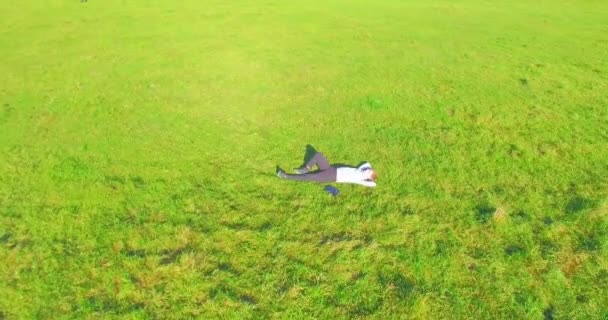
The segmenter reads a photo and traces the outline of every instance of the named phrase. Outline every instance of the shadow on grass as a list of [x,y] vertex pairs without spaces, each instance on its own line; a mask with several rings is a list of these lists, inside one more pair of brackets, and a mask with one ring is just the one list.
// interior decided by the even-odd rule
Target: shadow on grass
[[352,241],[357,240],[361,241],[363,245],[367,246],[373,242],[373,238],[368,235],[364,235],[360,237],[350,234],[346,232],[342,231],[342,232],[335,233],[325,236],[320,240],[319,245],[320,246],[330,243],[334,243],[348,241]]
[[505,254],[508,256],[522,256],[522,257],[526,255],[526,249],[521,246],[515,244],[511,244],[504,249]]
[[414,291],[415,287],[414,282],[399,273],[394,273],[390,272],[388,273],[380,273],[378,276],[379,281],[383,286],[387,288],[391,287],[394,288],[396,294],[399,298],[404,299],[408,297]]
[[247,294],[241,293],[236,289],[232,287],[225,284],[220,284],[209,291],[210,297],[214,299],[221,298],[228,299],[233,301],[237,301],[245,304],[254,305],[258,303],[256,298],[251,295]]
[[593,200],[589,199],[576,195],[569,200],[564,209],[564,211],[568,214],[573,214],[578,213],[587,209],[595,207],[597,203]]
[[303,159],[302,166],[303,166],[311,160],[318,151],[311,145],[309,144],[308,143],[305,147],[305,153]]
[[86,304],[90,308],[94,310],[99,312],[114,313],[120,315],[125,315],[130,313],[139,311],[144,310],[145,306],[143,303],[131,303],[122,301],[112,298],[104,296],[93,296],[86,299]]
[[160,265],[166,265],[174,263],[180,258],[182,254],[194,251],[194,249],[189,245],[185,245],[187,246],[180,247],[176,249],[164,249],[160,251],[160,254],[164,257],[159,261]]
[[[304,154],[302,166],[306,165],[318,151],[318,150],[313,147],[312,145],[308,144],[307,144],[305,148],[305,154]],[[336,167],[344,167],[357,168],[369,161],[362,161],[355,166],[354,166],[350,164],[338,163],[331,163],[331,166]]]
[[497,210],[495,207],[488,204],[481,204],[476,207],[476,218],[480,223],[484,224],[488,222],[492,217],[493,213]]
[[512,220],[517,223],[524,223],[530,220],[530,215],[526,212],[523,210],[519,210],[512,215]]
[[555,310],[553,305],[548,305],[550,306],[543,311],[543,316],[544,320],[551,320],[555,319]]
[[600,238],[601,238],[598,234],[594,233],[589,233],[591,234],[583,234],[579,235],[577,241],[578,239],[577,249],[580,251],[597,251],[601,249],[602,244]]
[[13,235],[9,232],[8,232],[4,234],[0,237],[0,242],[1,244],[5,244],[8,243],[9,240],[12,236]]

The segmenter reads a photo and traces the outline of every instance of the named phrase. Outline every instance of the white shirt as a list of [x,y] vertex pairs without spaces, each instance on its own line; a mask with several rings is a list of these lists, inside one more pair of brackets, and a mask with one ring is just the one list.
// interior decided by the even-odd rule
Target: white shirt
[[337,167],[337,173],[336,182],[341,183],[351,183],[358,184],[369,187],[374,187],[377,185],[373,180],[369,179],[369,173],[365,172],[372,169],[370,164],[367,162],[357,168],[347,167]]

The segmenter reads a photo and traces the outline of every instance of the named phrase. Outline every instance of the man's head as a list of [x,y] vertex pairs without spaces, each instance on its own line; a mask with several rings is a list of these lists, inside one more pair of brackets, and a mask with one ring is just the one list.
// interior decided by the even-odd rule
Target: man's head
[[377,173],[372,169],[368,169],[364,171],[364,179],[369,180],[375,181],[377,177]]

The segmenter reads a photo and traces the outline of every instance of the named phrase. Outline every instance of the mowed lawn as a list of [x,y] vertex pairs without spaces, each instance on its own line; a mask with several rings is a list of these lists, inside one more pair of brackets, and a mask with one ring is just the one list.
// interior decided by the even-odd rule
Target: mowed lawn
[[[608,1],[477,1],[359,1],[219,1],[29,0],[0,2],[0,319],[104,318],[153,319],[213,318],[340,319],[607,319],[608,310]],[[336,162],[356,164],[367,159],[379,173],[378,188],[338,185],[341,193],[335,200],[323,191],[323,185],[282,181],[273,174],[277,164],[288,170],[300,164],[308,143]]]

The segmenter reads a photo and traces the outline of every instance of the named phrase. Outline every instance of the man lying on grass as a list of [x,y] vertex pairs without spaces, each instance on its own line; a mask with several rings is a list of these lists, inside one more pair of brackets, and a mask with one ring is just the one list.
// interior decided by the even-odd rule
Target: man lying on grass
[[[330,165],[328,161],[321,152],[317,152],[309,161],[299,168],[295,169],[296,174],[286,174],[281,168],[277,167],[277,176],[283,179],[301,181],[307,181],[325,183],[335,182],[340,183],[352,183],[374,188],[376,185],[375,181],[377,176],[376,172],[372,168],[370,163],[366,162],[357,167],[338,165]],[[310,172],[316,166],[318,166],[318,171]]]

